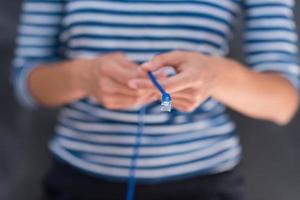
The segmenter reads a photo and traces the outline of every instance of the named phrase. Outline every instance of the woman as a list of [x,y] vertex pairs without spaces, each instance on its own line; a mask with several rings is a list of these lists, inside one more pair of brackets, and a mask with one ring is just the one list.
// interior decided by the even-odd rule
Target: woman
[[[231,200],[242,199],[241,180],[236,170],[241,157],[241,150],[234,124],[226,113],[224,105],[250,117],[271,121],[281,125],[287,124],[297,110],[298,104],[299,68],[297,62],[297,39],[292,9],[295,3],[291,0],[183,0],[107,0],[41,1],[25,1],[22,15],[15,61],[14,85],[16,93],[21,103],[28,107],[57,107],[62,106],[54,136],[49,145],[54,163],[45,183],[46,199],[124,199],[138,124],[140,122],[139,111],[143,105],[145,111],[143,133],[136,171],[137,182],[136,199],[176,199]],[[244,44],[247,61],[245,65],[226,58],[228,41],[233,33],[234,24],[240,11],[244,12],[245,40]],[[145,75],[148,70],[154,70],[161,83],[172,96],[174,110],[170,113],[160,113],[155,89]],[[157,70],[167,66],[173,67],[177,73],[173,76],[167,78],[163,70]],[[140,64],[148,62],[141,67],[145,70],[140,70]]]

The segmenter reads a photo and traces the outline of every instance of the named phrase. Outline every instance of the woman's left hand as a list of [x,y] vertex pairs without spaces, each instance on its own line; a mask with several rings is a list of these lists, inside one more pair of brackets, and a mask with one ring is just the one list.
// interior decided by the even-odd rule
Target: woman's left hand
[[223,73],[223,68],[222,64],[228,60],[223,58],[204,55],[195,52],[181,51],[173,51],[168,53],[162,54],[155,57],[149,62],[144,64],[141,71],[141,76],[135,79],[130,80],[129,85],[131,88],[138,89],[149,89],[156,90],[150,80],[145,76],[145,72],[150,71],[155,71],[161,69],[162,67],[169,66],[173,67],[176,71],[176,75],[166,78],[160,79],[159,81],[166,91],[171,94],[172,98],[173,106],[180,111],[189,112],[193,111],[195,109],[212,94],[219,84],[222,84],[221,77]]

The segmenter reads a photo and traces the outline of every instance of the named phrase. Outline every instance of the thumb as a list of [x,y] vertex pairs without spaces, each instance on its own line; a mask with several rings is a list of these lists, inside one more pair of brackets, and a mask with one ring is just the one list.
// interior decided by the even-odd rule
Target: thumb
[[143,64],[142,67],[145,71],[154,71],[167,66],[171,66],[177,71],[181,64],[186,60],[187,56],[187,52],[181,51],[173,51],[171,52],[170,52],[162,54],[156,56],[150,61]]

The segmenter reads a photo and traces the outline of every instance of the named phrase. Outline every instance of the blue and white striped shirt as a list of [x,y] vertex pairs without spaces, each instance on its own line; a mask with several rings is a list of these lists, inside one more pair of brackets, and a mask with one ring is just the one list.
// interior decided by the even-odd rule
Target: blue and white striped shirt
[[[296,45],[297,39],[293,17],[293,0],[287,0],[122,0],[75,0],[37,1],[29,0],[24,2],[14,65],[14,84],[16,93],[21,103],[29,107],[37,106],[26,85],[27,76],[31,70],[40,64],[84,57],[93,57],[100,54],[122,51],[131,59],[138,63],[147,61],[157,54],[177,49],[195,51],[202,53],[226,56],[229,40],[233,38],[234,27],[237,17],[242,10],[245,15],[244,43],[246,58],[249,66],[258,71],[275,71],[285,76],[295,87],[299,87],[299,69],[297,59],[298,50]],[[136,173],[139,181],[153,182],[198,175],[217,173],[231,169],[239,163],[241,150],[234,124],[226,113],[224,106],[210,98],[191,113],[183,113],[175,110],[170,113],[159,113],[159,103],[155,102],[147,106],[144,131]],[[111,179],[120,180],[128,178],[130,165],[138,122],[138,108],[116,111],[109,110],[87,99],[83,99],[65,106],[60,113],[54,136],[50,143],[51,152],[61,160],[87,173]]]

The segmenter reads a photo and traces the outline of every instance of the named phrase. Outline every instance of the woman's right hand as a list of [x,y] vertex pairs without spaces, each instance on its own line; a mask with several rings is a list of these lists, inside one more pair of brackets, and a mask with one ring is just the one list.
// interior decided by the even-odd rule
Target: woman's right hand
[[120,53],[114,53],[97,57],[91,60],[82,60],[78,62],[85,62],[81,65],[77,65],[76,74],[77,78],[76,78],[78,86],[84,92],[86,96],[91,98],[105,107],[109,109],[125,109],[131,107],[148,103],[155,100],[155,96],[149,91],[134,90],[128,87],[129,80],[137,76],[137,70],[139,66],[133,62],[128,59],[124,54]]

